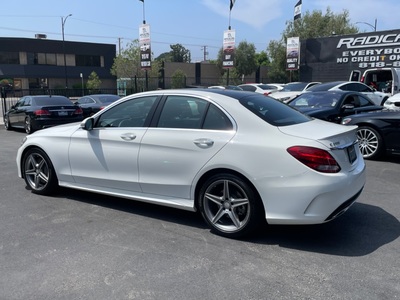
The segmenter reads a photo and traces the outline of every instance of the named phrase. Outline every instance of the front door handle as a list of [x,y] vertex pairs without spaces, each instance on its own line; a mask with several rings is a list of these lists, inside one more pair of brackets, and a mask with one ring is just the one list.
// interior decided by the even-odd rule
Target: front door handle
[[134,140],[136,137],[136,135],[132,133],[124,133],[126,134],[122,134],[121,137],[123,140],[128,141]]

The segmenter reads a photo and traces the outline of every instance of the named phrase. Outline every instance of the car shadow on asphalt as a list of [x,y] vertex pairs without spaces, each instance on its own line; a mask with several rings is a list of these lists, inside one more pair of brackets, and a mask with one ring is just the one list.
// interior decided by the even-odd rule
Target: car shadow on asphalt
[[[317,225],[264,225],[254,234],[238,242],[271,245],[277,245],[283,248],[289,248],[303,251],[350,257],[367,255],[375,251],[379,248],[397,239],[400,235],[400,223],[398,219],[381,208],[376,206],[356,202],[345,214],[330,222]],[[60,197],[66,197],[71,200],[87,203],[146,217],[178,224],[202,230],[207,230],[207,226],[200,214],[188,211],[114,197],[67,189],[60,189]]]
[[278,245],[281,247],[340,256],[362,256],[367,255],[375,251],[379,248],[397,239],[400,235],[400,223],[398,219],[380,207],[356,202],[345,214],[330,222],[317,225],[299,225],[293,226],[271,225],[266,227],[266,233],[261,235],[256,236],[250,240],[255,243],[270,244]]

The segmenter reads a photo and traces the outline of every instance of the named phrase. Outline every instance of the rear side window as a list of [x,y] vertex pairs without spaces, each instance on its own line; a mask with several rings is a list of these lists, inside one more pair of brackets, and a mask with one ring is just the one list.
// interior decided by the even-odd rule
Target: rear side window
[[264,96],[260,94],[261,95],[257,95],[245,97],[239,100],[242,105],[259,117],[270,124],[276,126],[285,126],[297,124],[307,122],[312,119],[293,108],[273,98]]

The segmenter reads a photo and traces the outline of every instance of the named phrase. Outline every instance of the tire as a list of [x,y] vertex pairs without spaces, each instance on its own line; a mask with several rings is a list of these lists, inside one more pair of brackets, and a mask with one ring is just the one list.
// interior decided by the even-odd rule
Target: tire
[[242,237],[256,231],[265,218],[264,210],[259,197],[254,188],[240,178],[234,175],[225,173],[214,175],[206,180],[199,192],[198,197],[198,203],[199,209],[203,217],[210,227],[213,232],[219,235],[231,238],[235,238]]
[[382,154],[384,146],[382,138],[380,134],[374,129],[370,127],[364,126],[360,126],[357,131],[357,135],[359,143],[359,147],[362,154],[365,159],[378,159]]
[[24,155],[22,163],[22,173],[28,188],[34,193],[42,195],[49,195],[53,193],[58,186],[58,180],[53,166],[50,160],[44,151],[38,148],[32,148]]
[[34,130],[32,126],[31,118],[29,116],[25,118],[24,127],[26,133],[29,134],[33,133],[34,131]]
[[11,124],[10,125],[9,119],[7,115],[4,115],[3,120],[4,118],[4,125],[6,130],[10,130],[12,129]]

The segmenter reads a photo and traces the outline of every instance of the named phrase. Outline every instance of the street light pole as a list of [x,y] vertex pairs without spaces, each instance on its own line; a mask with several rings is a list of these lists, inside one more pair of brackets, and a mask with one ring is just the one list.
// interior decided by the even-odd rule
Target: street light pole
[[369,26],[374,29],[374,32],[378,31],[377,30],[377,20],[376,18],[373,26],[372,24],[365,22],[357,22],[354,24],[364,24]]
[[66,93],[67,93],[68,85],[67,70],[66,61],[66,57],[65,42],[64,31],[65,23],[68,18],[69,17],[73,15],[71,14],[70,14],[65,17],[61,17],[62,27],[62,34],[63,48],[64,64],[65,82]]

